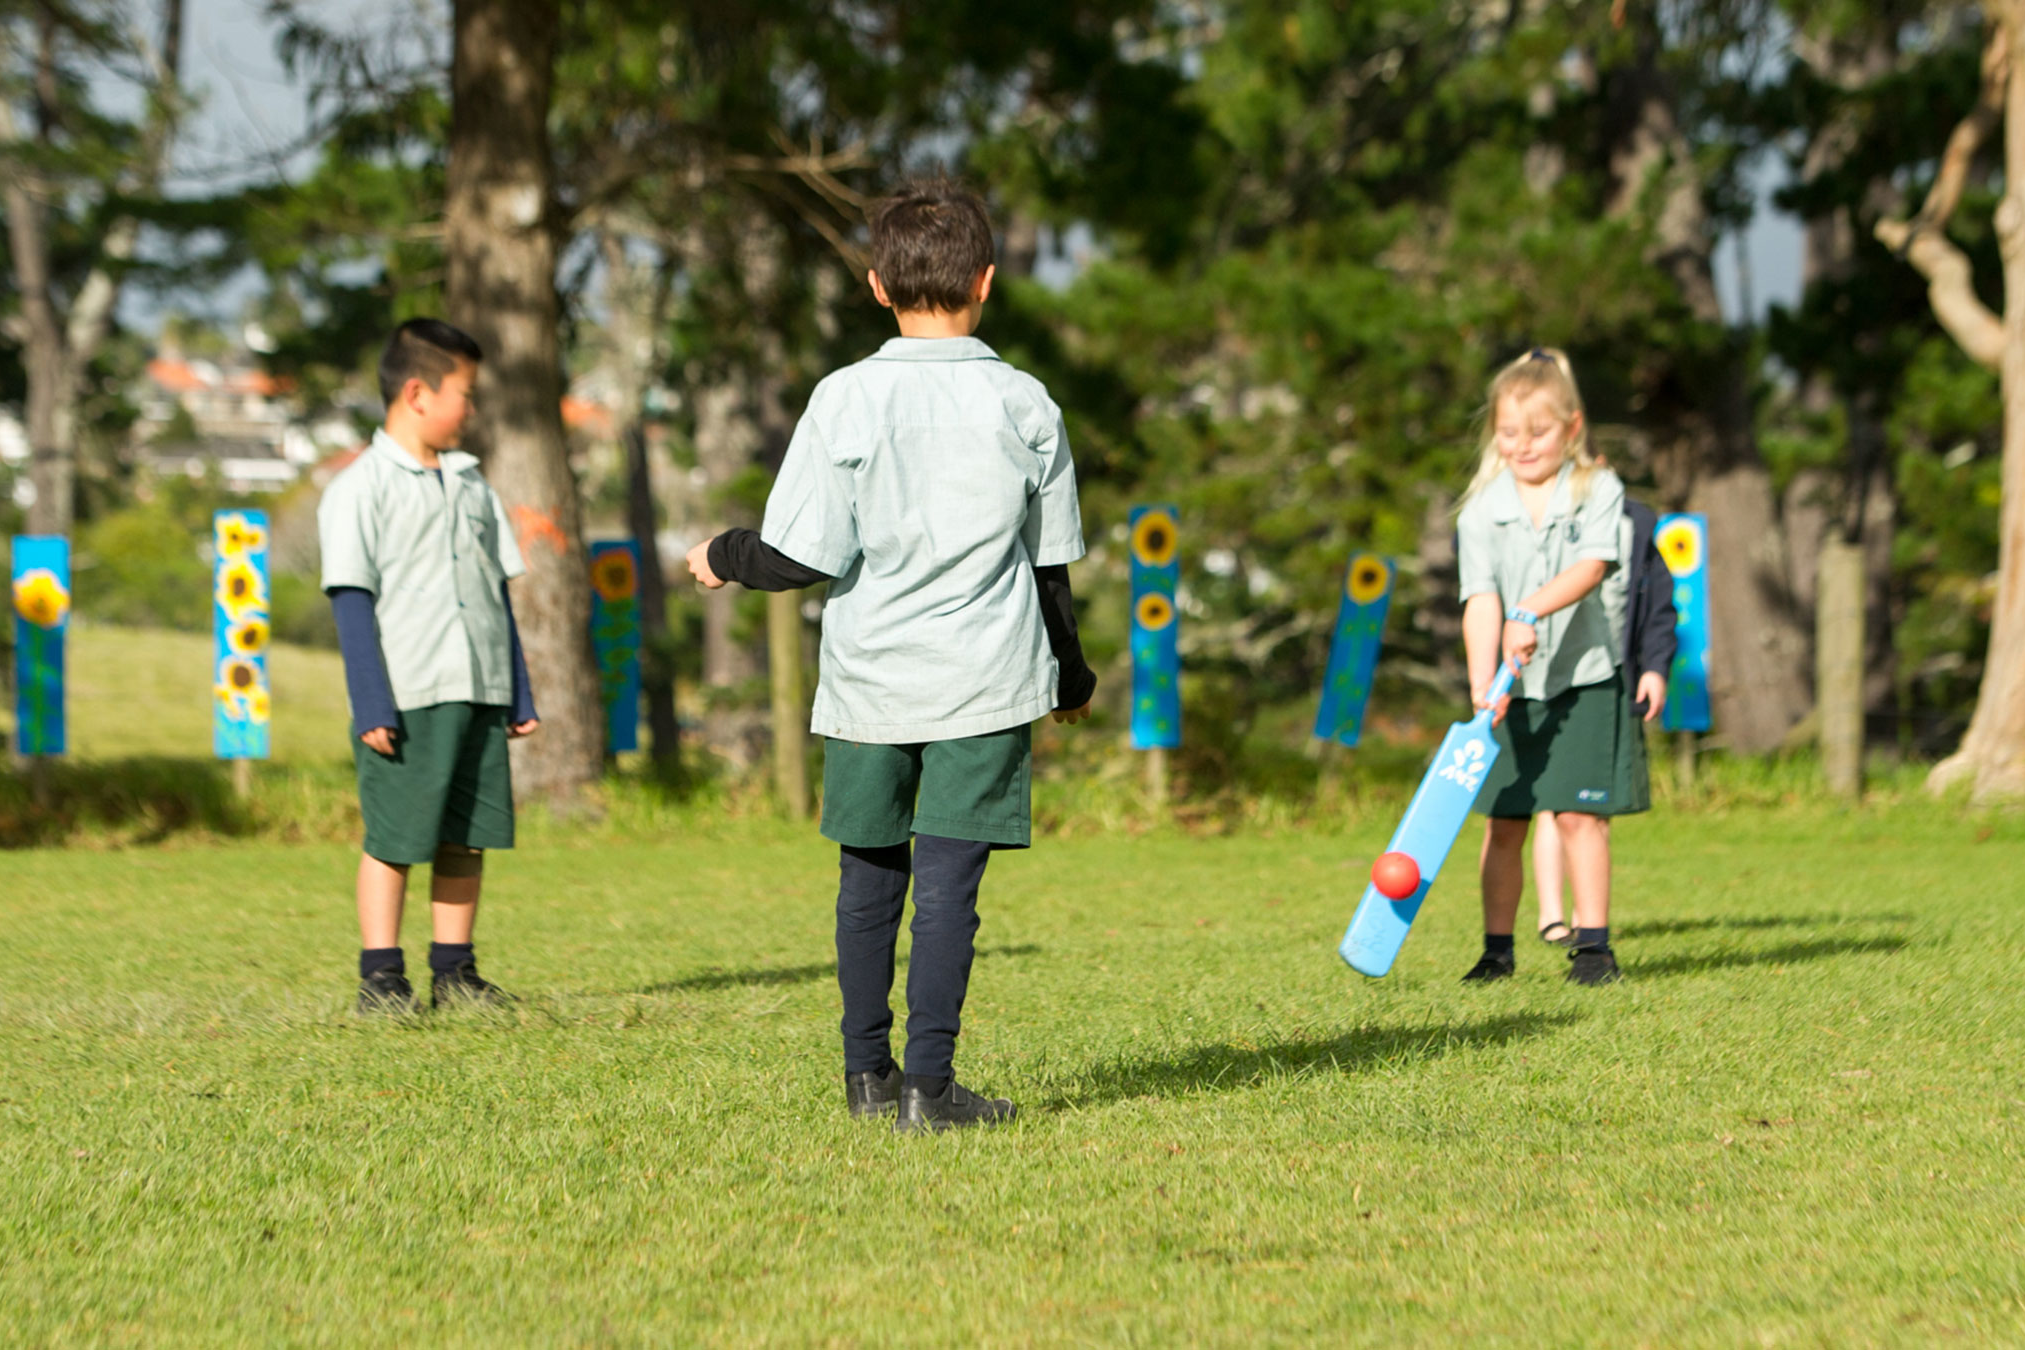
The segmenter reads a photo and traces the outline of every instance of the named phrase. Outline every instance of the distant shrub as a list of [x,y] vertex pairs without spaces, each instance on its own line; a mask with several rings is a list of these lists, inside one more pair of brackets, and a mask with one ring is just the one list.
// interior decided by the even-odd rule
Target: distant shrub
[[159,505],[132,506],[103,516],[80,528],[74,568],[75,612],[85,621],[203,631],[212,625],[211,569],[199,551],[201,543],[177,517]]

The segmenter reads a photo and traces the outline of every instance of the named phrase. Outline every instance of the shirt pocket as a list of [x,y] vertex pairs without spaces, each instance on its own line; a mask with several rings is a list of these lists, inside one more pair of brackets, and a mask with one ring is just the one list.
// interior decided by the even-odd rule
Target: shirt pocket
[[499,523],[488,498],[465,494],[459,501],[456,513],[457,550],[460,555],[469,554],[489,579],[496,583],[504,580],[504,572],[499,562]]

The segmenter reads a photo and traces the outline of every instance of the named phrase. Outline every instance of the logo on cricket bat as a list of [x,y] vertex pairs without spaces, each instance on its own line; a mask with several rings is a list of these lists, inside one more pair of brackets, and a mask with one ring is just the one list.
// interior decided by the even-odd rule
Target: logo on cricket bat
[[1456,784],[1464,790],[1473,793],[1478,790],[1486,768],[1484,742],[1478,738],[1472,738],[1454,751],[1453,760],[1439,770],[1439,776]]

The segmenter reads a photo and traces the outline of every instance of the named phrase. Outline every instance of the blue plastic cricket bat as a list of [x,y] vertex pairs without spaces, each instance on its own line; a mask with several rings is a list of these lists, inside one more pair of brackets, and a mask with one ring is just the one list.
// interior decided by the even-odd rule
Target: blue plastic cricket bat
[[1339,949],[1340,955],[1352,968],[1369,977],[1387,975],[1431,885],[1448,855],[1500,750],[1492,732],[1492,708],[1509,693],[1517,668],[1507,662],[1488,689],[1488,706],[1467,722],[1452,725],[1387,848],[1410,856],[1418,867],[1420,882],[1412,895],[1393,901],[1369,882]]

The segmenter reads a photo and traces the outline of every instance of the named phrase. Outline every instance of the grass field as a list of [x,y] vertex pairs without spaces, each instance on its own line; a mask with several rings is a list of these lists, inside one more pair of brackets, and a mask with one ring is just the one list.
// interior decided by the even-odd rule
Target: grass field
[[1619,831],[1622,986],[1576,991],[1529,937],[1518,981],[1485,990],[1456,984],[1476,945],[1468,865],[1459,855],[1389,980],[1367,982],[1332,952],[1385,819],[1333,833],[1066,839],[994,862],[960,1068],[967,1080],[1021,1100],[1023,1121],[993,1134],[904,1139],[843,1118],[828,921],[834,860],[809,830],[695,818],[660,839],[550,835],[496,862],[482,935],[487,973],[526,996],[519,1010],[364,1024],[349,1016],[348,849],[268,844],[0,854],[0,1252],[0,1328],[16,1344],[1386,1344],[1898,1345],[2025,1343],[2025,1092],[2019,994],[2025,827],[1914,805],[1859,813],[1815,807],[1653,816]]

